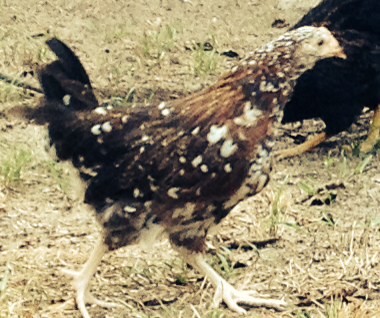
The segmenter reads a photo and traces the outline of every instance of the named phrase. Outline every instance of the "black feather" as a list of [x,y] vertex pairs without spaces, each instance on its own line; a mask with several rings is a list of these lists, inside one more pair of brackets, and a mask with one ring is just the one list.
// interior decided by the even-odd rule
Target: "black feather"
[[325,132],[329,135],[336,134],[348,128],[360,114],[364,106],[375,108],[380,102],[380,82],[379,78],[380,58],[380,0],[325,0],[312,10],[292,28],[296,28],[307,25],[319,26],[323,25],[330,29],[343,47],[347,56],[346,60],[334,58],[319,61],[314,68],[301,76],[297,83],[292,98],[286,105],[284,109],[283,123],[299,121],[311,118],[321,118],[326,124]]
[[66,73],[69,78],[77,80],[84,84],[87,84],[89,88],[92,88],[89,77],[87,74],[80,61],[73,51],[64,43],[56,38],[53,38],[45,42],[58,58],[61,65],[64,69]]
[[67,103],[70,108],[76,110],[95,109],[99,104],[93,92],[90,80],[86,72],[78,58],[70,48],[66,46],[63,42],[55,38],[54,38],[46,42],[58,58],[58,60],[44,67],[39,73],[39,78],[47,100],[56,101],[67,97]]
[[[172,244],[209,278],[218,289],[221,283],[232,291],[224,293],[223,298],[231,308],[230,295],[238,293],[203,261],[201,253],[205,251],[205,242],[208,231],[222,220],[238,202],[261,191],[268,184],[271,167],[272,124],[278,111],[288,99],[298,76],[322,58],[339,55],[341,48],[330,33],[324,28],[308,28],[302,28],[272,42],[254,53],[233,71],[208,88],[184,98],[143,107],[99,107],[87,76],[74,53],[60,42],[52,42],[59,59],[41,69],[40,77],[46,96],[40,108],[46,109],[51,141],[55,144],[59,158],[71,160],[87,182],[85,201],[95,209],[103,230],[101,241],[74,283],[77,288],[77,303],[84,317],[89,316],[85,307],[87,292],[88,278],[94,273],[89,270],[98,264],[103,253],[145,239],[146,233],[153,229],[153,241],[157,234],[166,233]],[[281,308],[286,304],[282,299],[264,302],[273,308]],[[319,41],[327,38],[327,51],[319,49]],[[263,305],[260,299],[249,298],[245,303]],[[305,42],[313,45],[312,54],[307,53]],[[233,310],[244,312],[233,299]]]

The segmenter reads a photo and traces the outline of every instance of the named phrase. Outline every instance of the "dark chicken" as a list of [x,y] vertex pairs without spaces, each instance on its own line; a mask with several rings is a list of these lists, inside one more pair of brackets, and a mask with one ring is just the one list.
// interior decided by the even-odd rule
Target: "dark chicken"
[[279,152],[278,157],[285,158],[300,154],[311,149],[332,136],[350,127],[365,106],[375,110],[368,138],[361,146],[361,151],[369,153],[380,139],[380,0],[325,0],[319,5],[313,9],[295,25],[294,29],[308,25],[327,27],[335,36],[345,51],[348,59],[331,58],[319,61],[313,69],[302,75],[298,81],[291,99],[284,108],[283,123],[294,122],[312,118],[319,118],[323,120],[326,126],[324,131],[299,146]]
[[67,46],[55,38],[47,42],[59,59],[40,69],[39,75],[46,99],[36,114],[48,122],[50,137],[59,158],[71,160],[87,184],[85,201],[93,207],[104,230],[103,235],[80,273],[73,273],[77,305],[84,317],[90,317],[85,305],[90,302],[104,306],[110,305],[94,298],[89,291],[89,282],[105,252],[148,239],[153,241],[163,234],[167,235],[172,244],[186,260],[190,264],[210,279],[216,289],[214,306],[224,301],[230,309],[242,313],[246,311],[238,303],[282,309],[287,304],[283,301],[256,297],[253,292],[236,290],[213,270],[204,260],[206,234],[221,221],[235,205],[248,196],[258,193],[268,182],[270,173],[271,127],[276,114],[289,98],[296,78],[322,58],[344,55],[340,46],[328,30],[324,28],[304,27],[286,34],[255,52],[232,72],[219,80],[215,85],[183,99],[145,107],[111,109],[106,107],[100,107],[91,87],[90,81],[79,60]]

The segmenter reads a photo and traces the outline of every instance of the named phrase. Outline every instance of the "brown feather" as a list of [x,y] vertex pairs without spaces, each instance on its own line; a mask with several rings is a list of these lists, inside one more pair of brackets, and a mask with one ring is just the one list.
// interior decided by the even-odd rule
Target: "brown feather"
[[[98,218],[104,229],[104,242],[110,250],[139,241],[143,233],[155,226],[162,229],[176,247],[197,253],[205,251],[205,241],[208,231],[222,220],[236,204],[247,197],[261,191],[269,181],[272,122],[276,119],[278,111],[288,99],[297,77],[307,69],[312,67],[319,59],[341,53],[341,47],[327,30],[308,27],[292,32],[254,52],[240,65],[209,88],[179,100],[144,107],[111,109],[100,106],[88,93],[89,83],[82,83],[87,76],[71,51],[63,61],[53,62],[56,72],[52,72],[49,65],[42,69],[40,74],[41,82],[45,90],[46,100],[42,106],[47,114],[50,136],[60,158],[72,160],[88,184],[84,200],[95,208]],[[91,97],[89,102],[78,103],[87,96]],[[54,40],[55,45],[59,47],[59,40]],[[78,69],[78,77],[73,70]],[[60,60],[63,54],[57,54]]]

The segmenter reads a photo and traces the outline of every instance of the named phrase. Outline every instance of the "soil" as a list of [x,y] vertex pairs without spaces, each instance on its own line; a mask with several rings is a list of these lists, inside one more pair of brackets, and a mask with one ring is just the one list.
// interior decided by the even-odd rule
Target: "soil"
[[[270,183],[263,192],[240,204],[224,221],[216,234],[209,238],[208,261],[235,286],[289,301],[289,306],[283,313],[261,308],[247,308],[247,317],[380,317],[380,174],[379,153],[357,157],[354,150],[367,134],[371,113],[366,112],[352,128],[305,155],[276,163]],[[319,1],[273,0],[237,0],[85,1],[63,0],[52,1],[0,0],[0,72],[38,88],[35,72],[38,66],[53,59],[44,43],[49,37],[58,36],[72,47],[86,66],[100,100],[115,103],[145,103],[181,96],[208,85],[238,61],[234,58],[222,57],[218,53],[232,50],[241,56],[283,32]],[[74,294],[69,278],[62,273],[63,268],[78,269],[85,262],[99,234],[100,229],[91,210],[81,202],[81,191],[69,164],[56,162],[50,155],[46,129],[22,118],[15,110],[25,106],[37,106],[42,95],[1,82],[0,90],[0,317],[81,317],[73,299]],[[214,291],[211,285],[179,258],[165,240],[146,250],[133,246],[107,254],[92,282],[92,291],[101,299],[120,303],[120,308],[105,309],[97,306],[89,307],[91,317],[239,317],[223,305],[218,309],[210,308]],[[320,122],[308,121],[301,125],[278,127],[277,148],[286,148],[323,129]],[[203,70],[196,62],[207,57],[217,64]],[[202,47],[206,42],[214,48],[211,53],[204,52]]]

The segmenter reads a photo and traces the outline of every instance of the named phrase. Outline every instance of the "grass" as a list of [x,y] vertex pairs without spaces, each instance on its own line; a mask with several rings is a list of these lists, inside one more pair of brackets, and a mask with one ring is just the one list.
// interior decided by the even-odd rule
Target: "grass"
[[69,192],[70,186],[70,182],[65,172],[63,166],[58,163],[52,160],[49,160],[43,163],[41,168],[47,172],[49,176],[53,179],[62,191],[66,194]]
[[3,184],[8,187],[14,185],[22,179],[23,172],[27,169],[29,165],[32,161],[32,155],[31,151],[23,148],[17,148],[7,155],[7,158],[3,159],[0,163],[0,179]]
[[115,108],[122,107],[128,107],[133,105],[135,100],[134,95],[134,93],[130,94],[129,93],[125,96],[112,96],[107,103],[113,107]]
[[[113,25],[107,29],[103,36],[104,36],[103,41],[108,44],[112,43],[116,43],[130,36],[129,31],[129,25],[124,22],[122,23]],[[95,29],[96,31],[96,26]]]
[[[41,39],[37,40],[32,38],[23,31],[25,30],[4,30],[0,27],[0,54],[2,58],[0,62],[0,77],[4,76],[14,80],[10,83],[6,83],[4,79],[0,80],[0,107],[5,105],[3,104],[20,103],[26,100],[26,99],[31,100],[30,96],[23,89],[16,86],[17,81],[21,83],[26,80],[21,74],[32,71],[35,72],[37,66],[47,62],[52,59],[53,55],[48,49]],[[38,84],[30,82],[34,86],[38,86]]]
[[311,314],[309,312],[303,311],[298,311],[294,314],[297,315],[294,317],[299,318],[312,318]]
[[360,306],[358,307],[349,308],[349,306],[342,301],[340,300],[335,300],[333,301],[325,304],[324,308],[324,312],[320,312],[319,316],[322,318],[374,318],[375,316],[368,315]]
[[308,181],[303,181],[298,184],[299,188],[309,196],[315,196],[313,195],[317,194],[317,190],[311,179],[308,179]]
[[[15,64],[22,67],[27,67],[31,68],[34,67],[40,63],[45,63],[49,61],[53,56],[53,54],[44,43],[45,39],[52,37],[48,36],[38,40],[32,38],[28,35],[22,30],[2,32],[0,28],[0,42],[2,45],[0,51],[3,55],[3,59],[2,63],[9,63],[10,60]],[[24,69],[18,68],[18,71],[22,71]],[[13,66],[11,65],[5,64],[5,66]]]
[[[85,2],[78,7],[71,1],[56,4],[49,2],[37,3],[0,1],[13,8],[4,9],[0,16],[14,10],[18,20],[13,23],[4,23],[0,28],[0,52],[3,58],[0,62],[0,68],[14,75],[36,63],[50,58],[43,38],[30,40],[25,34],[50,30],[55,34],[64,36],[69,44],[74,43],[96,87],[116,89],[125,93],[111,102],[117,106],[128,106],[138,101],[141,84],[152,89],[152,98],[157,96],[155,89],[163,87],[180,91],[187,83],[200,82],[193,74],[204,76],[218,71],[220,58],[216,51],[204,51],[202,47],[192,52],[178,52],[177,47],[184,38],[182,32],[161,27],[141,38],[129,38],[127,32],[140,34],[145,25],[138,25],[139,30],[127,30],[127,27],[138,29],[128,20],[127,14],[136,14],[132,6],[121,13],[119,2]],[[288,165],[290,180],[279,186],[294,194],[294,204],[289,211],[285,210],[285,192],[278,191],[271,208],[260,193],[247,211],[259,221],[258,213],[271,214],[272,230],[274,234],[282,230],[283,219],[290,216],[302,221],[299,226],[303,231],[284,231],[273,250],[282,259],[291,259],[306,272],[294,270],[293,275],[287,273],[282,262],[267,262],[265,258],[259,258],[255,250],[236,250],[229,252],[220,247],[214,257],[206,256],[225,278],[238,273],[233,280],[236,285],[251,274],[255,274],[248,285],[259,283],[271,297],[288,293],[296,305],[298,297],[310,294],[310,299],[326,289],[327,282],[333,286],[341,283],[354,284],[367,293],[378,281],[378,266],[376,262],[379,241],[378,216],[371,215],[372,222],[368,229],[369,244],[355,240],[355,252],[344,276],[340,275],[339,259],[348,260],[346,244],[343,249],[339,239],[347,230],[346,224],[370,213],[371,204],[378,199],[372,172],[377,173],[377,158],[359,159],[343,154],[325,161],[335,181],[340,174],[346,178],[359,176],[358,181],[350,183],[344,191],[347,204],[334,206],[333,216],[339,220],[337,227],[327,226],[322,227],[315,221],[321,211],[297,202],[299,175],[304,172],[305,192],[311,193],[330,180],[325,174],[317,175],[311,173],[326,157],[298,165],[300,161],[294,158],[294,166]],[[0,167],[11,179],[20,180],[10,184],[29,182],[34,186],[23,187],[22,191],[7,191],[6,196],[1,194],[1,186],[6,177],[0,172],[0,212],[1,218],[0,253],[0,298],[0,317],[80,317],[72,299],[73,293],[70,281],[60,276],[59,270],[64,260],[74,267],[84,262],[88,255],[88,235],[98,229],[87,211],[78,207],[76,202],[56,191],[57,185],[65,192],[66,180],[64,168],[54,162],[36,162],[33,149],[31,163],[14,160],[15,149],[10,149],[6,155],[0,142]],[[106,275],[97,274],[93,282],[94,293],[101,298],[120,299],[152,293],[154,299],[176,298],[175,303],[144,307],[128,300],[136,308],[117,311],[88,306],[93,317],[118,316],[153,318],[206,318],[239,317],[223,305],[218,309],[209,309],[214,290],[207,281],[200,290],[202,276],[180,263],[178,256],[171,257],[168,251],[158,247],[136,267],[136,259],[127,258],[124,250],[106,255],[99,269]],[[379,308],[377,298],[366,301],[359,294],[355,301],[371,306],[373,315],[356,314],[356,309],[347,308],[346,304],[334,304],[329,298],[321,300],[327,305],[312,304],[307,308],[298,305],[299,313],[277,312],[260,308],[250,308],[247,317],[306,318],[343,318],[374,318]],[[232,228],[246,226],[250,228],[248,232],[236,230],[233,239],[238,243],[254,239],[261,222],[246,223],[231,221],[228,226],[223,222],[220,229],[220,245],[232,238],[223,236]],[[22,145],[32,139],[42,143],[38,136],[32,136],[26,130],[10,128],[0,134],[12,135],[13,145]],[[24,98],[21,90],[0,83],[0,95],[15,106]],[[357,254],[363,260],[367,250],[374,263],[364,275],[355,262]],[[362,181],[372,187],[371,198],[365,193],[357,195]],[[89,18],[100,24],[90,32],[83,26]],[[106,32],[110,32],[107,45],[111,52],[105,55],[102,41]],[[2,30],[19,28],[18,35],[10,32],[5,40],[1,38]],[[138,58],[156,66],[153,70],[138,65]],[[314,250],[328,257],[313,262],[312,254]],[[136,42],[140,52],[135,61],[130,56]],[[241,38],[241,50],[256,45]],[[235,259],[249,266],[239,269],[233,267]],[[67,306],[55,313],[53,305],[62,305],[67,301]],[[107,82],[106,77],[113,66],[115,76]],[[176,22],[163,15],[163,20],[170,25]],[[173,56],[182,63],[168,65]],[[337,244],[325,246],[326,238]],[[97,6],[109,6],[110,13]],[[196,37],[205,38],[204,34],[197,31]],[[267,236],[268,226],[263,226],[263,230]],[[326,211],[326,224],[331,221]],[[159,16],[163,12],[154,12],[152,16]],[[116,24],[114,28],[101,27]],[[247,25],[245,32],[252,34]],[[15,267],[7,270],[8,263]],[[7,123],[2,117],[1,126]],[[168,277],[179,282],[180,287]],[[128,269],[123,276],[122,268]],[[120,15],[118,22],[112,20]]]
[[211,261],[211,265],[222,277],[226,279],[230,278],[237,273],[234,267],[234,264],[231,259],[231,251],[227,248],[220,246],[217,250],[216,255]]
[[42,45],[37,48],[37,53],[35,56],[36,61],[33,61],[33,56],[31,59],[30,63],[37,62],[44,64],[52,60],[53,54],[51,51],[47,46],[48,45]]
[[361,174],[363,174],[366,169],[371,162],[374,156],[371,154],[369,155],[368,155],[360,162],[359,163],[354,170],[354,175]]
[[336,225],[336,224],[331,213],[324,211],[326,212],[322,212],[322,214],[321,221],[325,223],[326,224],[331,227],[335,227]]
[[208,51],[204,49],[203,45],[200,45],[193,53],[193,72],[195,76],[204,77],[210,75],[215,75],[222,61],[222,57],[217,53],[215,49]]
[[143,58],[148,58],[153,59],[159,61],[163,59],[166,54],[172,50],[175,46],[176,42],[178,38],[178,32],[176,28],[169,25],[159,27],[157,30],[152,30],[146,31],[138,47],[138,51],[139,55]]
[[5,298],[8,285],[9,278],[11,273],[11,268],[9,264],[7,264],[4,272],[0,278],[0,300],[2,300]]
[[348,156],[346,152],[342,151],[339,157],[332,157],[330,153],[324,161],[324,165],[327,171],[330,173],[331,177],[337,177],[342,180],[347,180],[357,175],[361,175],[367,171],[375,156],[374,154],[369,154],[359,158],[359,163],[358,160],[353,160],[355,157]]
[[226,313],[219,309],[215,309],[211,310],[211,311],[207,313],[206,318],[220,318],[227,317],[226,314]]
[[375,145],[373,151],[373,153],[376,153],[380,151],[380,141],[378,141]]
[[324,305],[324,309],[319,311],[319,315],[317,315],[321,318],[349,318],[345,315],[347,314],[343,309],[343,304],[341,301],[335,300],[327,303]]
[[[100,75],[103,79],[107,78],[111,86],[116,87],[125,91],[131,88],[130,82],[134,82],[144,74],[149,74],[149,76],[159,76],[160,70],[164,63],[170,63],[172,56],[176,51],[177,43],[180,37],[180,33],[177,27],[170,25],[162,25],[158,26],[152,26],[142,34],[137,36],[131,33],[127,26],[119,26],[107,31],[105,41],[108,54],[103,54],[99,57],[101,62],[96,64],[96,71],[102,70]],[[127,41],[127,38],[132,44],[127,44],[122,53],[119,52],[120,48],[120,42]],[[95,60],[96,56],[95,53],[91,60]],[[96,80],[96,76],[92,76],[93,80]],[[105,69],[101,69],[104,65]]]
[[[22,101],[25,99],[25,95],[23,89],[16,87],[15,85],[6,83],[0,82],[0,104],[11,103],[17,103]],[[19,79],[15,78],[14,80],[15,82]]]
[[160,96],[160,92],[155,89],[143,89],[137,90],[133,87],[127,90],[125,95],[117,96],[111,96],[104,100],[103,99],[104,105],[109,105],[115,108],[124,107],[130,107],[138,105],[151,105],[156,102],[157,103],[162,100]]
[[[141,59],[145,60],[147,59],[154,60],[157,65],[165,58],[167,54],[173,51],[181,37],[181,32],[176,27],[169,25],[161,26],[156,30],[152,30],[146,31],[137,48],[137,52]],[[218,69],[222,62],[222,57],[217,53],[215,49],[209,50],[205,50],[204,45],[198,45],[192,53],[193,62],[192,63],[192,73],[197,76],[205,77],[209,75],[214,75],[217,73]],[[216,44],[216,41],[214,37],[211,42],[213,48]]]
[[278,237],[279,235],[279,230],[278,226],[281,224],[288,225],[290,224],[283,222],[284,216],[286,212],[288,204],[288,197],[286,191],[285,192],[283,188],[279,188],[274,195],[271,206],[270,210],[269,225],[269,235],[272,237]]

